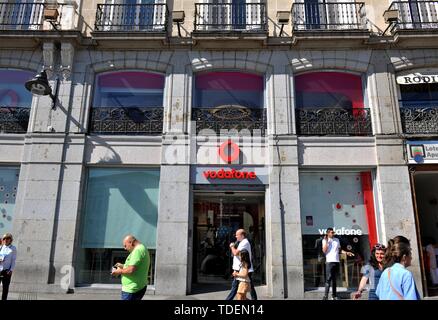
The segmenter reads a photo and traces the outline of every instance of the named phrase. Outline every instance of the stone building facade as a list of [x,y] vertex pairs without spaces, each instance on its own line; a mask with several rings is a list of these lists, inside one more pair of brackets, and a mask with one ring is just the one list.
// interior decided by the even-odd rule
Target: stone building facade
[[[320,287],[313,283],[318,265],[312,257],[316,229],[330,226],[352,228],[359,226],[363,236],[345,238],[347,248],[356,251],[363,261],[343,261],[342,286],[353,291],[373,242],[385,242],[399,233],[410,238],[414,255],[412,269],[421,294],[429,296],[427,269],[424,264],[422,236],[438,235],[437,230],[423,231],[416,176],[437,174],[434,161],[412,161],[409,146],[434,141],[438,133],[436,112],[437,90],[432,77],[438,81],[437,6],[435,1],[371,1],[345,3],[309,1],[206,1],[66,1],[0,2],[2,27],[0,37],[1,90],[25,91],[12,86],[9,76],[24,70],[33,75],[45,70],[53,91],[58,90],[54,109],[50,96],[29,95],[26,120],[18,129],[7,124],[18,121],[14,110],[20,107],[1,95],[2,123],[0,162],[5,176],[15,169],[16,177],[8,180],[14,191],[15,204],[2,211],[15,238],[18,256],[12,284],[15,291],[119,290],[117,279],[108,278],[109,266],[121,253],[121,239],[116,225],[102,227],[106,223],[128,225],[145,209],[155,213],[141,218],[146,235],[142,235],[154,255],[149,293],[186,295],[217,280],[227,265],[228,254],[214,251],[211,260],[200,245],[210,223],[217,245],[221,229],[227,241],[238,223],[257,228],[258,285],[264,285],[269,297],[303,299]],[[254,170],[258,182],[201,179],[206,170]],[[232,162],[213,156],[228,139],[238,145],[240,157]],[[197,129],[234,129],[246,129],[258,135],[205,135]],[[162,99],[162,106],[141,106],[134,115],[131,102],[149,99]],[[223,100],[225,108],[196,112],[212,99]],[[143,187],[144,193],[133,193],[136,174],[152,181]],[[398,78],[418,76],[420,80],[410,91]],[[414,106],[406,102],[412,93],[421,104],[412,116]],[[218,223],[225,209],[234,211]],[[53,17],[45,9],[55,8],[59,14]],[[121,104],[104,110],[113,99]],[[99,192],[104,187],[108,195],[104,200]],[[315,188],[315,179],[321,182],[321,190]],[[242,210],[252,218],[243,219]],[[249,156],[256,149],[259,157]]]

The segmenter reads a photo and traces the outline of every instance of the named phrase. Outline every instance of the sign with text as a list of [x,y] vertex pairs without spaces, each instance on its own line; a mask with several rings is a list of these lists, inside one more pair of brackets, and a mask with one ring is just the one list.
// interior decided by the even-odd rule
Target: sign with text
[[438,163],[438,141],[407,141],[407,146],[408,162],[411,164],[434,164]]
[[193,166],[191,172],[191,180],[193,184],[258,184],[256,185],[264,184],[268,184],[268,167],[255,167],[239,166],[227,167]]
[[416,74],[410,74],[402,76],[398,76],[396,79],[397,83],[401,85],[423,84],[427,84],[438,83],[438,75],[423,75],[418,73]]

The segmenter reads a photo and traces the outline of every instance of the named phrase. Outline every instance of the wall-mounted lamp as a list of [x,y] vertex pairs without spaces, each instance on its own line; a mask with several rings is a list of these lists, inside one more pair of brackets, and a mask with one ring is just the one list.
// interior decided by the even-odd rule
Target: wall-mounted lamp
[[52,110],[56,109],[56,104],[58,95],[59,83],[59,77],[56,78],[56,82],[55,95],[53,95],[52,90],[50,86],[48,81],[46,72],[42,71],[41,73],[37,75],[32,79],[26,82],[25,85],[26,89],[35,95],[49,95],[52,100]]
[[185,16],[185,12],[183,11],[172,11],[172,19],[173,23],[176,23],[178,28],[178,33],[179,37],[181,37],[180,24],[184,23]]
[[290,16],[290,12],[288,11],[277,11],[277,21],[281,26],[281,28],[279,36],[281,37],[283,32],[284,25],[289,23]]

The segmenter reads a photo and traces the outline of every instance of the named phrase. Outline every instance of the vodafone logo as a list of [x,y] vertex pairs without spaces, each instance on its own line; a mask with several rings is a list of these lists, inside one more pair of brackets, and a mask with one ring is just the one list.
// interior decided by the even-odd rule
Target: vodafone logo
[[256,173],[252,171],[248,172],[243,171],[239,171],[234,169],[229,170],[221,169],[222,170],[212,171],[204,171],[203,173],[205,178],[208,179],[236,179],[240,180],[247,179],[256,179],[257,177]]
[[228,162],[226,163],[231,163],[239,158],[240,153],[240,149],[236,143],[235,143],[231,140],[227,140],[227,141],[221,144],[218,151],[219,155],[223,161]]

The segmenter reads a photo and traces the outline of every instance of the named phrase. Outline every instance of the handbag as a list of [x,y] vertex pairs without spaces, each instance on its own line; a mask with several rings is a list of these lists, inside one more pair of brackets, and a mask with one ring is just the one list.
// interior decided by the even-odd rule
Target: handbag
[[389,268],[388,271],[388,277],[390,286],[393,292],[397,295],[400,300],[404,300],[404,298],[393,286],[391,282],[390,275],[391,268]]
[[249,284],[248,282],[240,281],[238,287],[237,293],[242,294],[244,294],[248,292],[249,290]]

